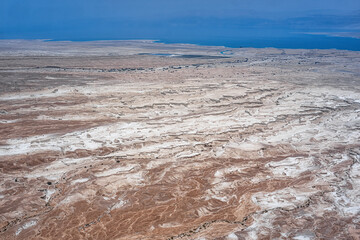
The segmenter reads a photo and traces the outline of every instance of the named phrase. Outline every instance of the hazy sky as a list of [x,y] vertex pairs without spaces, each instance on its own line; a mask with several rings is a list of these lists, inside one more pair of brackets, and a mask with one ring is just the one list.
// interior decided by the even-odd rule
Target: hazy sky
[[280,36],[295,32],[331,32],[351,34],[357,35],[360,30],[360,0],[181,0],[177,1],[167,0],[32,0],[0,0],[0,38],[30,38],[82,40],[103,39],[146,38],[154,39],[191,38],[204,38],[213,39],[241,37],[245,35],[250,36]]

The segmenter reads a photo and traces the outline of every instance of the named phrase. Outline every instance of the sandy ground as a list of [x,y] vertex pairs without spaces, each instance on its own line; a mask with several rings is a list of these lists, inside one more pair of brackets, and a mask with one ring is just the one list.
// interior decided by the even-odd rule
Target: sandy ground
[[0,41],[0,239],[245,239],[360,239],[360,52],[324,50],[238,49],[177,44],[164,44],[147,41],[112,41],[79,43],[61,42],[24,41]]

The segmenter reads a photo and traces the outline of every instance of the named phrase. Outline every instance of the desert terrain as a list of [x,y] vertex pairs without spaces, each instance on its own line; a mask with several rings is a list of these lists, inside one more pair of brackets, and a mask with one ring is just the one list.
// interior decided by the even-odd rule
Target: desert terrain
[[224,240],[247,239],[360,239],[360,52],[333,50],[311,50],[232,48],[161,43],[149,41],[58,42],[34,40],[1,40],[0,45],[0,239],[68,239],[117,239],[130,240],[171,239]]

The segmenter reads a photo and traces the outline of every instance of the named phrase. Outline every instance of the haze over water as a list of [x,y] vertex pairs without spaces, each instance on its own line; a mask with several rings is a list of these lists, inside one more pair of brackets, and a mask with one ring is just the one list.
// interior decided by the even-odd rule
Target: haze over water
[[231,0],[227,1],[201,0],[168,1],[160,0],[149,1],[141,0],[128,1],[62,0],[49,1],[41,0],[28,1],[12,0],[3,0],[0,4],[0,39],[36,39],[69,40],[76,41],[130,39],[152,39],[170,43],[191,43],[205,45],[222,45],[230,47],[265,47],[288,48],[315,48],[326,49],[331,48],[355,50],[360,50],[360,2],[355,0],[333,1],[335,0],[303,1],[288,1],[278,0],[269,2],[264,0],[250,1],[241,1]]

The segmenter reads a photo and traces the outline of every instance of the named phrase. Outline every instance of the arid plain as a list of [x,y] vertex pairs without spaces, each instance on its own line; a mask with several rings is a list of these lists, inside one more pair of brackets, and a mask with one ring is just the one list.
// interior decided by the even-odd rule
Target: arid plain
[[199,240],[216,239],[360,239],[360,52],[333,50],[294,50],[211,47],[181,44],[165,44],[148,41],[63,42],[14,40],[0,42],[0,239],[195,239]]

